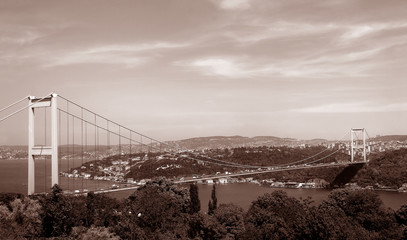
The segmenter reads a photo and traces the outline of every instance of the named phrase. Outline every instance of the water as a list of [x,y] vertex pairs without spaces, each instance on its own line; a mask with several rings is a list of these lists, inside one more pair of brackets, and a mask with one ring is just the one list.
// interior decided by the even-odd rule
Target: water
[[[260,196],[264,195],[266,193],[270,193],[277,190],[284,190],[288,196],[298,198],[296,199],[311,197],[316,205],[320,204],[322,201],[327,199],[330,192],[330,190],[322,189],[305,189],[273,188],[263,187],[259,185],[250,183],[233,183],[235,184],[216,185],[218,204],[227,203],[232,203],[241,207],[245,210],[249,209],[251,202],[256,200]],[[407,193],[401,193],[393,191],[377,191],[385,206],[395,210],[399,209],[402,205],[407,204]],[[199,185],[199,195],[201,202],[201,210],[207,211],[208,207],[208,203],[211,195],[212,187],[211,185],[203,185]]]
[[[27,182],[28,166],[27,159],[12,159],[8,160],[0,159],[0,192],[13,192],[27,194]],[[71,178],[59,177],[59,184],[63,190],[72,190],[70,191],[86,189],[90,191],[94,191],[98,189],[107,189],[111,187],[113,183],[108,181],[102,181],[88,180],[81,178]],[[51,159],[37,159],[35,162],[35,192],[49,192],[51,185]],[[70,168],[80,166],[82,163],[82,159],[71,159],[68,164],[67,160],[61,161],[59,168],[62,171],[66,171]],[[45,177],[45,172],[47,173],[47,177]]]
[[[322,189],[301,189],[279,188],[275,188],[263,187],[259,185],[251,183],[234,183],[232,184],[216,185],[216,188],[218,204],[227,203],[232,203],[241,207],[246,211],[249,209],[251,202],[256,200],[260,196],[264,195],[266,193],[270,193],[277,190],[282,190],[287,192],[288,196],[298,198],[296,199],[312,197],[313,204],[317,205],[328,198],[330,190]],[[402,205],[407,204],[407,193],[401,193],[393,191],[377,191],[385,206],[395,210],[399,209]],[[201,210],[206,212],[208,209],[208,203],[211,196],[212,185],[199,184],[199,196],[201,203]],[[132,194],[135,190],[131,190],[127,191],[109,193],[109,196],[114,197],[119,199],[126,198]]]
[[[312,197],[315,204],[319,204],[328,197],[330,191],[323,189],[283,189],[262,187],[256,184],[246,183],[235,183],[233,184],[217,185],[217,198],[219,204],[226,203],[233,203],[241,207],[246,211],[250,206],[251,202],[255,200],[260,196],[266,193],[270,193],[276,190],[285,190],[289,196],[300,198]],[[27,160],[23,159],[15,160],[0,160],[0,192],[8,192],[27,193]],[[68,189],[73,190],[82,188],[91,191],[102,188],[107,189],[112,185],[112,182],[77,179],[69,179],[61,177],[59,182],[63,190]],[[45,166],[45,160],[36,160],[36,192],[43,192],[49,188],[51,183],[50,168],[50,160],[48,159]],[[402,204],[407,204],[407,193],[392,192],[384,191],[377,191],[380,197],[386,206],[395,210],[399,209]],[[199,184],[199,195],[201,202],[201,209],[206,212],[208,207],[208,202],[210,198],[212,189],[212,185]],[[133,190],[109,193],[110,196],[121,199],[126,198],[135,191]],[[82,162],[81,159],[76,159],[70,162],[70,167],[75,166],[80,166]],[[61,161],[60,170],[67,170],[67,161]],[[44,178],[45,169],[48,173],[47,179]],[[48,182],[45,188],[45,181]]]

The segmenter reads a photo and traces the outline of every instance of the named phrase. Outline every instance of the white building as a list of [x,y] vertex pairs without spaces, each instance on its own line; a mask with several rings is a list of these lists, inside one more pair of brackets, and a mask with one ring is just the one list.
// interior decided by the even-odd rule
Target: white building
[[220,184],[227,184],[228,183],[228,179],[226,178],[219,178],[218,181]]

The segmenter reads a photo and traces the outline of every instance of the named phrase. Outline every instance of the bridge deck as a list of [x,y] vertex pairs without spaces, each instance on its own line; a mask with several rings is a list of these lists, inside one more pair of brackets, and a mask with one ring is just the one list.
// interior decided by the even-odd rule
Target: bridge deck
[[[306,169],[326,167],[348,166],[358,164],[364,164],[367,162],[361,161],[357,162],[350,162],[334,163],[330,163],[314,165],[300,165],[289,167],[280,168],[267,170],[259,170],[240,173],[236,173],[217,175],[203,177],[195,178],[191,177],[183,180],[174,181],[174,183],[178,184],[194,182],[215,179],[233,177],[253,175],[258,174],[275,172],[288,171]],[[106,193],[122,191],[131,190],[135,190],[141,186],[134,186],[132,187],[121,188],[115,189],[109,189],[98,191],[93,192],[95,193]]]

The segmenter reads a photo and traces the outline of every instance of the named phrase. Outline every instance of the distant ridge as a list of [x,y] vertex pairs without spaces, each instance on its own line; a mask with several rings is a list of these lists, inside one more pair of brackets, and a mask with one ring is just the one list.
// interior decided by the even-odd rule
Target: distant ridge
[[371,140],[378,141],[407,141],[407,135],[387,135],[383,136],[379,136],[372,138],[371,139]]
[[[312,146],[323,144],[327,144],[336,142],[338,140],[330,140],[319,138],[306,140],[302,140],[293,138],[283,138],[272,136],[263,136],[247,137],[235,135],[236,136],[220,136],[198,137],[186,139],[175,141],[167,141],[167,143],[177,146],[182,149],[199,149],[222,148],[248,147],[265,146],[298,146],[304,144]],[[388,135],[371,138],[369,140],[376,141],[388,142],[391,141],[407,141],[407,135]],[[349,141],[349,139],[342,139],[342,141]]]
[[329,142],[328,140],[324,139],[300,140],[292,138],[283,138],[272,136],[257,136],[250,138],[251,137],[235,136],[211,136],[209,137],[199,137],[186,139],[175,141],[167,141],[167,143],[178,146],[179,148],[186,149],[199,149],[222,148],[249,147],[264,146],[297,146],[303,144],[316,145]]
[[[298,146],[304,144],[312,146],[323,144],[327,144],[336,142],[336,140],[330,140],[317,138],[315,139],[303,140],[292,138],[283,138],[272,136],[263,136],[247,137],[235,135],[233,136],[218,136],[198,137],[179,140],[171,141],[164,141],[169,144],[176,146],[181,149],[194,149],[227,148],[246,147],[269,146]],[[407,141],[407,135],[383,135],[368,139],[371,141],[379,141],[383,142],[398,141],[402,142]],[[59,147],[62,152],[72,151],[72,148],[75,148],[75,152],[81,149],[80,145],[71,145],[60,145]],[[0,148],[10,148],[16,150],[26,150],[28,146],[24,145],[4,145]],[[107,145],[99,145],[98,151],[105,151],[108,149],[117,148],[117,145],[105,146]],[[92,146],[87,150],[93,151]],[[122,147],[129,146],[125,144],[122,144]],[[341,141],[349,141],[349,139],[344,139]]]

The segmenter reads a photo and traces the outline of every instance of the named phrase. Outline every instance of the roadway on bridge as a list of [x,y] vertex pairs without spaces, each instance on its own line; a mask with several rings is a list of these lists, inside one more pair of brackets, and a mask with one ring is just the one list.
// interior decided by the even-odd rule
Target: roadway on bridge
[[[283,167],[275,167],[274,169],[264,170],[246,170],[245,172],[225,174],[213,175],[202,177],[187,177],[182,180],[173,181],[175,182],[173,183],[180,184],[194,182],[210,180],[211,179],[215,179],[235,177],[252,175],[259,174],[277,172],[297,170],[317,168],[328,167],[346,166],[360,164],[364,164],[367,162],[361,161],[356,161],[354,162],[328,163],[325,163],[313,165],[299,165]],[[137,186],[128,187],[115,189],[110,189],[95,191],[96,194],[102,193],[106,193],[138,189],[141,186],[137,185]]]

